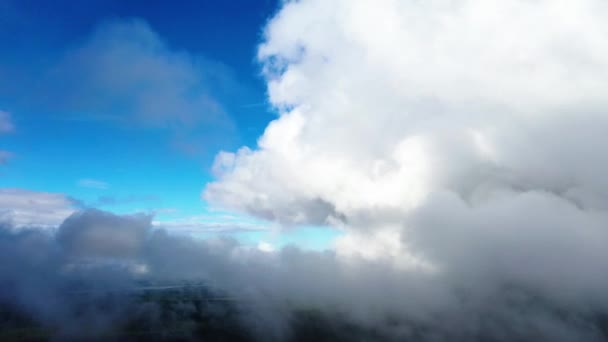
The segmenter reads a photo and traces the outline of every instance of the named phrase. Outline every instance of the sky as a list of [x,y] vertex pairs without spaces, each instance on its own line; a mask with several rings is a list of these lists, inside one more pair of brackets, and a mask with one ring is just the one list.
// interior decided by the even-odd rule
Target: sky
[[[301,0],[297,1],[165,2],[162,6],[133,2],[56,2],[0,1],[0,260],[0,290],[0,300],[73,337],[73,322],[117,322],[105,312],[93,311],[81,316],[79,302],[63,294],[76,280],[84,287],[133,288],[142,278],[171,283],[190,281],[209,283],[238,303],[238,317],[256,341],[296,341],[301,320],[336,329],[332,340],[445,341],[608,341],[608,178],[608,3],[604,0]],[[143,312],[154,323],[154,309],[124,303],[128,312]]]
[[[204,185],[213,179],[212,165],[216,153],[221,150],[234,150],[241,146],[254,146],[266,126],[278,114],[268,103],[265,83],[256,56],[257,45],[261,41],[264,25],[278,9],[278,2],[269,0],[218,2],[198,1],[177,3],[138,1],[47,2],[10,0],[0,3],[0,40],[3,46],[0,56],[0,119],[8,125],[2,130],[0,188],[63,195],[75,207],[95,207],[118,213],[155,212],[157,222],[201,222],[200,231],[191,228],[188,233],[205,234],[224,223],[238,223],[248,228],[273,230],[272,223],[226,213],[220,208],[212,208],[200,197]],[[246,240],[260,240],[262,235],[283,244],[301,239],[297,237],[278,238],[276,233],[245,232],[241,237]],[[328,239],[336,233],[308,227],[298,233],[316,239],[326,234]]]

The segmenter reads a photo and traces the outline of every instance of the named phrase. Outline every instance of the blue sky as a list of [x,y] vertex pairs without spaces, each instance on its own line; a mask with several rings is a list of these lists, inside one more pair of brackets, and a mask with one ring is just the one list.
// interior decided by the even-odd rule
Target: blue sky
[[[210,171],[214,156],[221,150],[233,151],[242,146],[253,146],[275,114],[267,104],[265,84],[255,58],[264,25],[277,9],[277,1],[265,0],[152,2],[148,1],[9,1],[0,1],[0,111],[8,113],[13,130],[0,136],[0,150],[11,155],[0,167],[0,187],[63,194],[78,207],[96,207],[118,213],[155,212],[158,222],[181,222],[185,220],[220,221],[228,214],[207,208],[200,195],[205,184],[213,179]],[[323,228],[307,227],[282,234],[265,232],[229,233],[247,240],[272,240],[277,246],[292,242],[324,247],[336,233]],[[270,227],[274,225],[231,212],[228,223]],[[208,236],[208,232],[193,233]]]

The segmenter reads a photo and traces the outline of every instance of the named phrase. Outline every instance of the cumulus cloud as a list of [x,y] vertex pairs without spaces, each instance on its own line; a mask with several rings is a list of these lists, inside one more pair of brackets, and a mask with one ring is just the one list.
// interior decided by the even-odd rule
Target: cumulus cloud
[[[70,217],[55,230],[23,227],[17,230],[9,224],[0,223],[0,254],[5,261],[0,267],[0,306],[9,321],[2,321],[3,332],[12,331],[10,316],[18,322],[17,317],[39,323],[53,331],[53,336],[81,336],[87,334],[95,336],[114,325],[116,317],[122,317],[130,308],[131,298],[120,293],[114,297],[106,296],[87,303],[76,291],[102,290],[107,291],[123,289],[132,284],[131,270],[135,262],[127,259],[136,252],[143,228],[149,220],[143,217],[119,217],[95,211],[77,213]],[[114,260],[110,264],[102,260]]]
[[136,255],[149,228],[151,223],[151,217],[147,216],[119,217],[96,210],[90,210],[76,215],[72,215],[63,222],[57,234],[57,240],[65,249],[66,253],[72,255],[94,257],[100,256],[107,257],[130,257]]
[[[284,221],[314,221],[317,213],[327,218],[341,213],[352,217],[354,212],[372,207],[405,209],[419,205],[428,193],[446,188],[470,197],[481,186],[522,187],[526,190],[605,192],[606,184],[599,176],[608,164],[601,155],[589,156],[594,146],[602,146],[606,124],[605,105],[606,38],[602,33],[605,6],[598,1],[567,2],[563,1],[511,2],[442,1],[427,3],[385,1],[382,5],[366,2],[324,4],[319,1],[290,2],[267,27],[267,39],[258,52],[268,78],[270,99],[275,106],[284,109],[280,118],[271,123],[259,141],[259,150],[219,155],[217,163],[223,165],[220,180],[205,191],[209,199],[254,212],[263,211]],[[300,210],[301,217],[289,211]]]
[[[180,332],[186,336],[196,332],[196,326],[184,324],[198,314],[211,315],[211,320],[202,322],[204,331],[213,330],[218,319],[223,319],[220,311],[200,311],[201,302],[209,297],[184,298],[182,305],[197,305],[197,309],[178,307],[168,312],[158,307],[160,303],[138,300],[132,293],[156,288],[141,285],[141,281],[155,283],[164,281],[174,285],[167,288],[183,288],[183,281],[203,281],[207,286],[216,285],[221,294],[230,296],[240,308],[241,317],[225,317],[231,320],[237,319],[237,329],[247,329],[246,336],[274,337],[264,331],[288,323],[283,320],[264,323],[263,318],[274,313],[266,310],[259,311],[251,308],[265,300],[259,291],[268,291],[282,271],[277,267],[280,260],[271,254],[242,246],[232,240],[224,239],[203,241],[169,234],[161,229],[152,227],[150,215],[119,216],[93,209],[72,214],[54,230],[32,228],[17,230],[6,224],[0,225],[0,257],[12,261],[0,264],[0,307],[6,315],[21,315],[50,330],[50,338],[89,338],[124,332],[124,325],[134,321],[154,328],[149,336],[156,337],[167,329],[167,321],[174,321],[176,315],[181,315]],[[2,321],[2,328],[11,331],[11,322]],[[291,251],[293,261],[300,260],[297,251]],[[254,325],[262,329],[256,333]],[[140,336],[147,331],[136,331]],[[274,275],[267,279],[263,274]]]
[[74,212],[76,204],[76,202],[63,194],[55,193],[43,192],[14,188],[0,188],[0,222],[5,223],[9,223],[15,227],[54,227],[60,224],[63,220]]
[[[442,290],[432,300],[425,294],[402,293],[391,298],[406,308],[415,295],[422,304],[414,309],[393,310],[389,303],[378,304],[379,313],[396,317],[395,336],[408,336],[406,322],[436,304],[434,316],[449,318],[443,328],[423,319],[418,322],[429,328],[427,338],[446,329],[460,338],[531,339],[535,337],[569,340],[599,338],[602,325],[583,317],[608,310],[605,254],[608,194],[608,160],[600,149],[608,144],[608,80],[607,4],[600,0],[568,1],[332,1],[310,0],[287,2],[269,24],[258,55],[267,80],[270,102],[281,114],[267,128],[255,149],[243,148],[234,153],[222,152],[217,156],[214,169],[219,179],[205,188],[204,197],[211,202],[279,222],[285,226],[301,224],[325,224],[339,227],[347,233],[336,242],[336,256],[345,260],[368,260],[399,270],[394,280],[403,286],[425,279]],[[568,312],[567,319],[560,318],[557,312]]]
[[[470,340],[505,339],[600,340],[603,302],[587,302],[581,298],[598,299],[600,289],[573,276],[559,301],[551,293],[539,292],[521,282],[493,284],[494,277],[489,268],[484,275],[471,262],[492,264],[486,260],[469,260],[461,263],[462,255],[457,255],[454,265],[469,265],[469,272],[462,267],[457,273],[398,269],[385,262],[342,257],[333,252],[303,251],[294,247],[275,250],[264,244],[257,247],[245,247],[230,239],[199,240],[170,234],[150,225],[150,217],[145,215],[119,216],[96,210],[88,210],[71,215],[55,231],[27,229],[17,231],[0,227],[0,254],[7,262],[0,265],[0,305],[26,314],[49,327],[60,337],[90,337],[118,329],[125,320],[138,319],[158,328],[164,324],[160,317],[153,318],[157,309],[127,295],[141,287],[139,281],[201,281],[229,297],[239,313],[237,321],[248,337],[263,340],[305,339],[309,334],[341,340],[354,338],[380,340]],[[478,255],[481,244],[469,241],[472,256]],[[579,268],[571,275],[587,277],[586,270]],[[92,295],[87,301],[75,294],[84,292]],[[578,293],[579,286],[587,286],[589,293]],[[502,253],[500,248],[487,256],[494,257]],[[164,320],[171,320],[179,312],[173,312]],[[552,272],[541,271],[538,280]],[[585,262],[586,252],[578,260]],[[524,274],[522,279],[535,280]]]

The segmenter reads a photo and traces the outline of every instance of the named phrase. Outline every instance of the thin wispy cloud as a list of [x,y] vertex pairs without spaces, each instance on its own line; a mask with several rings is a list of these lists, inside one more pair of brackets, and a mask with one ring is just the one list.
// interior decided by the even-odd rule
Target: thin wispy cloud
[[4,134],[11,133],[15,130],[15,127],[12,121],[11,114],[8,112],[1,110],[0,111],[0,134]]
[[94,189],[105,190],[109,188],[109,184],[106,182],[94,179],[89,178],[86,178],[78,180],[77,185],[81,187]]
[[[278,227],[271,222],[265,221],[242,215],[237,215],[219,212],[214,213],[212,212],[208,214],[183,217],[153,221],[154,225],[168,230],[172,232],[179,232],[194,235],[204,233],[217,233],[224,234],[229,233],[270,231]],[[158,214],[174,213],[171,211],[153,211]]]
[[59,88],[54,87],[47,90],[53,92],[53,106],[74,118],[115,122],[146,127],[191,130],[201,125],[212,124],[217,129],[223,126],[229,127],[231,123],[222,106],[213,96],[211,91],[216,74],[222,72],[221,64],[184,51],[172,50],[156,32],[144,21],[137,19],[107,21],[101,24],[83,45],[66,52],[64,59],[48,74],[47,83],[55,85],[58,81],[63,85]]
[[4,150],[0,150],[0,165],[2,165],[7,164],[12,157],[13,157],[13,153]]

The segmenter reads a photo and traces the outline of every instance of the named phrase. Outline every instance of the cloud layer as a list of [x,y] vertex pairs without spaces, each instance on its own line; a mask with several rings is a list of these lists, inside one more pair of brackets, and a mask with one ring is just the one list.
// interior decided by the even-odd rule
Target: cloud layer
[[[159,315],[160,303],[139,301],[131,294],[141,288],[141,280],[179,285],[183,282],[201,281],[231,299],[237,310],[235,327],[253,340],[303,340],[310,335],[331,339],[416,340],[527,340],[548,339],[557,341],[598,340],[605,338],[605,298],[602,281],[588,282],[593,272],[588,268],[569,269],[560,279],[546,279],[553,271],[534,267],[537,261],[524,254],[513,258],[531,265],[495,268],[494,259],[500,258],[505,243],[482,237],[477,241],[457,244],[468,244],[469,254],[465,255],[448,247],[443,253],[455,255],[447,272],[398,269],[382,260],[372,261],[355,258],[345,258],[333,252],[312,252],[290,247],[274,252],[266,252],[243,246],[229,239],[203,241],[180,236],[173,236],[151,226],[151,217],[143,215],[119,216],[94,209],[73,214],[54,231],[30,229],[12,230],[0,227],[0,254],[7,262],[0,265],[0,307],[24,314],[51,330],[56,338],[97,337],[120,330],[124,323],[133,320],[162,332],[179,315],[182,324],[189,321],[196,310],[186,301],[167,315]],[[544,251],[542,256],[572,263],[572,259],[583,262],[594,252],[582,252],[575,258]],[[561,247],[577,246],[580,239],[574,236],[574,241]],[[446,232],[445,239],[464,239]],[[221,318],[220,313],[207,312],[216,320]],[[182,332],[188,335],[195,332],[186,326]],[[484,229],[473,223],[469,229]],[[528,254],[525,243],[518,247]],[[547,289],[548,280],[556,286]],[[445,229],[445,224],[438,222],[436,226]],[[476,260],[482,253],[487,259]],[[521,241],[506,241],[516,245]]]
[[[204,197],[212,202],[289,225],[300,224],[327,224],[343,229],[347,233],[337,241],[336,252],[341,258],[381,262],[415,278],[431,276],[437,287],[445,287],[438,315],[447,315],[456,335],[504,338],[541,336],[568,340],[596,334],[601,329],[576,315],[586,312],[606,312],[608,301],[602,290],[608,287],[606,263],[608,183],[603,175],[608,171],[608,160],[599,150],[608,144],[608,95],[608,26],[605,20],[608,8],[603,1],[404,1],[308,1],[288,2],[266,28],[266,40],[259,48],[271,102],[282,114],[267,127],[255,150],[244,148],[235,153],[222,152],[215,158],[218,181],[206,187]],[[419,312],[406,309],[398,314],[401,324]],[[571,312],[576,317],[564,322],[551,312]],[[395,297],[405,307],[414,294],[403,293]],[[451,310],[465,310],[467,319],[458,320]],[[511,295],[523,300],[512,308]],[[400,279],[402,286],[418,280]],[[392,312],[388,304],[379,311]],[[538,299],[547,305],[531,305]]]

